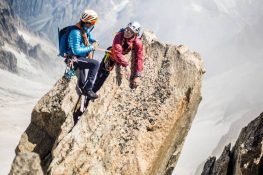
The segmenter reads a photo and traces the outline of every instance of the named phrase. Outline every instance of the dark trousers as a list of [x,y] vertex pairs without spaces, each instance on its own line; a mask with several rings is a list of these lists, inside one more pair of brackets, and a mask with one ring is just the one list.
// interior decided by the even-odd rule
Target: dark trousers
[[[109,53],[105,53],[105,54],[100,64],[100,65],[96,79],[92,90],[96,93],[96,92],[100,90],[100,88],[101,88],[108,77],[115,64],[115,63],[111,58],[110,54]],[[110,51],[112,47],[111,46],[106,49]]]
[[[79,57],[78,59],[77,57],[77,62],[74,62],[74,67],[79,69],[80,70],[79,85],[79,86],[81,89],[90,90],[93,88],[93,84],[95,80],[95,78],[99,68],[99,62],[96,60],[92,59],[88,59],[84,57]],[[85,70],[89,69],[88,74],[86,79],[86,77]]]
[[110,71],[106,70],[105,65],[104,59],[103,59],[100,64],[100,65],[97,75],[92,91],[96,93],[102,86],[108,77],[110,73]]

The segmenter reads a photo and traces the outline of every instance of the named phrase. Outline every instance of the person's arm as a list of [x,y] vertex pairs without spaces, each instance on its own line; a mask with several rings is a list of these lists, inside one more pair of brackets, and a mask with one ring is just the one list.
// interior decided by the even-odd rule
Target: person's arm
[[127,67],[129,64],[127,60],[122,53],[123,49],[121,43],[122,45],[122,38],[121,34],[123,33],[118,33],[114,38],[112,47],[112,51],[114,56],[114,60],[118,63],[124,67]]
[[94,50],[93,46],[92,45],[86,46],[81,46],[81,42],[82,38],[81,33],[79,30],[72,30],[69,35],[69,46],[71,49],[73,54],[79,56],[85,56],[90,52]]
[[97,41],[89,31],[88,36],[89,42],[92,44],[96,42],[97,42]]
[[140,39],[136,39],[134,48],[135,50],[135,58],[136,62],[135,73],[135,77],[140,77],[142,73],[144,64],[144,48],[141,40]]

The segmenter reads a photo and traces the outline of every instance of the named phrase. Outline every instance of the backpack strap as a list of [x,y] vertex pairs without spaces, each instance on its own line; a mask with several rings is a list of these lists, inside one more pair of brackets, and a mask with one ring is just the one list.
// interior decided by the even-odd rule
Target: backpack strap
[[[89,45],[89,41],[85,30],[83,29],[79,23],[78,22],[75,26],[80,30],[82,38],[83,38],[85,46],[88,46]],[[93,31],[93,28],[92,29]]]

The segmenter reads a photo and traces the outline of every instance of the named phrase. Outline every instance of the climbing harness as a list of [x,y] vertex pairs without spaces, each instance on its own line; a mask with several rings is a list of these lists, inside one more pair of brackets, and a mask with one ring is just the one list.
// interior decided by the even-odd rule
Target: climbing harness
[[77,62],[77,58],[73,56],[67,56],[65,60],[66,65],[67,65],[64,73],[64,77],[68,80],[69,80],[74,76],[76,75],[76,70],[73,64],[75,63],[73,62]]

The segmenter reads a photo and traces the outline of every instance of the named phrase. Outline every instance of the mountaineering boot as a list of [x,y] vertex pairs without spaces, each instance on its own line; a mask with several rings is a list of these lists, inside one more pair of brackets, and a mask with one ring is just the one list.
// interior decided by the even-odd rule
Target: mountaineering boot
[[98,95],[91,90],[87,90],[83,89],[82,91],[85,96],[87,96],[88,99],[97,99],[98,97]]

